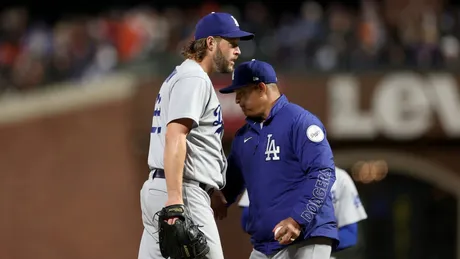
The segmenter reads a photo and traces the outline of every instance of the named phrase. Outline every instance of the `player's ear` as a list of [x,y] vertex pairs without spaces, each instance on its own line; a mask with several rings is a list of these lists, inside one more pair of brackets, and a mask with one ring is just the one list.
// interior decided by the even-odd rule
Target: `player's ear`
[[216,46],[216,44],[217,42],[215,38],[211,36],[210,36],[206,38],[206,43],[207,47],[211,52]]
[[258,86],[258,90],[260,94],[260,95],[265,94],[266,94],[268,90],[268,87],[265,83],[261,82],[259,84],[258,82],[257,88]]

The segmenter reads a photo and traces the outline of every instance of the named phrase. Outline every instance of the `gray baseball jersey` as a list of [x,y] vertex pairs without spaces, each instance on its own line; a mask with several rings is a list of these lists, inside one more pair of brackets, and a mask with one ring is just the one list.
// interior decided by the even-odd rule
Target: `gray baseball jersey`
[[186,140],[187,149],[184,170],[184,178],[198,181],[217,188],[222,188],[225,184],[225,174],[227,163],[222,146],[222,137],[224,132],[221,106],[211,81],[208,75],[197,62],[187,59],[171,73],[161,86],[155,105],[152,124],[148,162],[150,168],[164,169],[164,153],[166,128],[169,122],[182,118],[188,118],[194,121],[193,127]]
[[361,202],[356,186],[353,181],[349,174],[344,170],[336,167],[336,180],[333,185],[331,190],[333,198],[333,205],[336,213],[337,223],[339,228],[347,225],[356,223],[365,219],[367,219],[367,214]]

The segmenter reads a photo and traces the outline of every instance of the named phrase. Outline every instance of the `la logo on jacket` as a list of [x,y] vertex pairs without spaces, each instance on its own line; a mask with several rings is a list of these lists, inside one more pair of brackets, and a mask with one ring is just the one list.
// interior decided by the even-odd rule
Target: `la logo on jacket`
[[268,134],[267,137],[268,138],[267,143],[265,154],[266,154],[266,161],[276,160],[280,160],[279,156],[278,156],[280,152],[280,147],[276,145],[274,137],[272,140],[272,134]]

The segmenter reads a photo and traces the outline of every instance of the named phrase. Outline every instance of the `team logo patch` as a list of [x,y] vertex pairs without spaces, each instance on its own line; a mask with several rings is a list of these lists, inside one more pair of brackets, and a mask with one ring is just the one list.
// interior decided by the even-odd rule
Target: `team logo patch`
[[309,140],[310,140],[317,143],[323,141],[325,136],[324,133],[320,127],[316,125],[312,125],[308,127],[306,131],[306,134]]

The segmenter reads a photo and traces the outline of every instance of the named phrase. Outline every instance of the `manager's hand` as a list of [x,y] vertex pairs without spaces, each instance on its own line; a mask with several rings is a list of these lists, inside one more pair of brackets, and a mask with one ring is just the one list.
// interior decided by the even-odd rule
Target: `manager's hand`
[[292,218],[290,217],[283,220],[276,225],[273,230],[275,238],[280,244],[285,245],[286,245],[293,242],[300,235],[301,231],[300,225]]
[[212,193],[211,198],[211,208],[213,209],[215,218],[221,220],[227,217],[227,202],[225,198],[223,193],[219,190],[216,190]]

